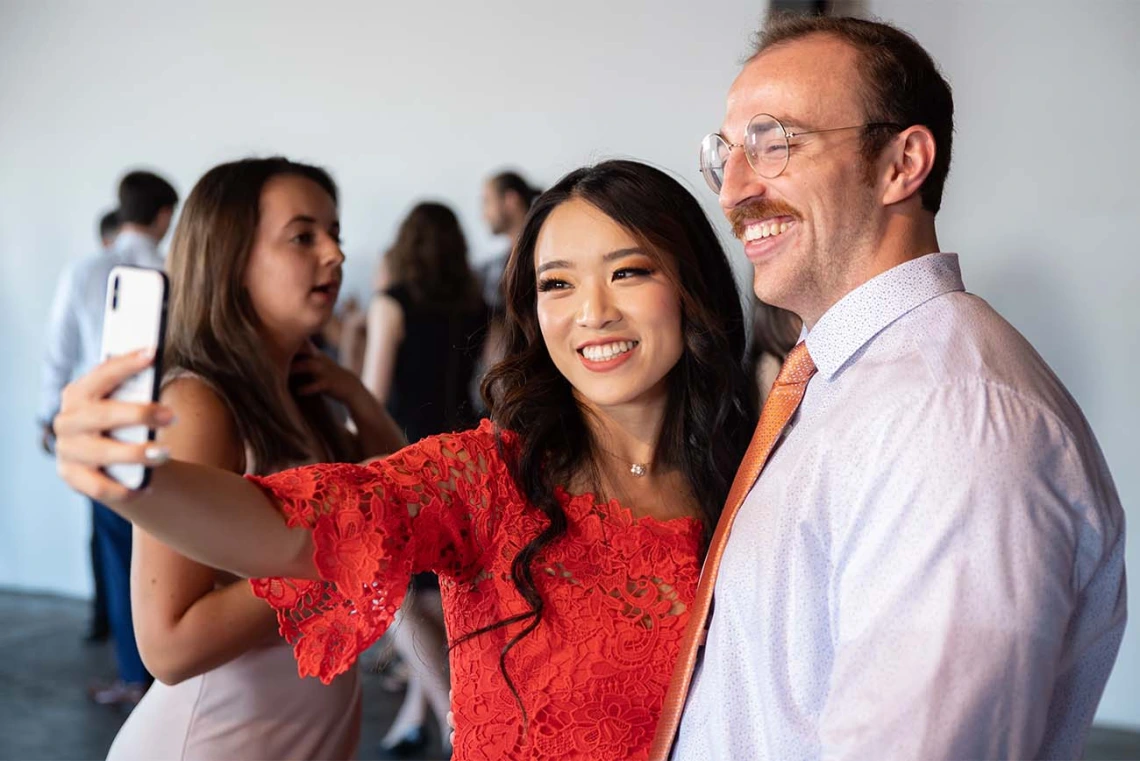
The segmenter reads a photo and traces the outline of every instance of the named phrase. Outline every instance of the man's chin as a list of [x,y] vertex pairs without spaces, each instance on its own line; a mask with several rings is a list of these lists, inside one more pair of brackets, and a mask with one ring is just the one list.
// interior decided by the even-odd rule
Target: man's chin
[[760,273],[756,271],[753,282],[753,294],[762,302],[768,305],[795,312],[794,301],[790,296],[791,290],[782,286],[782,282],[773,277],[771,273]]

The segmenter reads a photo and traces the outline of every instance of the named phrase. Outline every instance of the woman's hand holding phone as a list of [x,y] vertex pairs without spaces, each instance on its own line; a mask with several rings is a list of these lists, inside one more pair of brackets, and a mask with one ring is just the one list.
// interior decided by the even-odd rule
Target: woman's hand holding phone
[[155,357],[154,349],[145,349],[111,358],[66,387],[62,395],[60,410],[53,422],[56,439],[57,472],[69,486],[99,502],[110,505],[127,502],[135,492],[107,475],[103,468],[118,464],[137,464],[153,468],[169,460],[169,452],[153,442],[129,443],[116,440],[108,434],[115,429],[142,425],[152,429],[168,426],[173,422],[173,412],[157,403],[141,403],[121,401],[108,398],[121,385],[153,364]]

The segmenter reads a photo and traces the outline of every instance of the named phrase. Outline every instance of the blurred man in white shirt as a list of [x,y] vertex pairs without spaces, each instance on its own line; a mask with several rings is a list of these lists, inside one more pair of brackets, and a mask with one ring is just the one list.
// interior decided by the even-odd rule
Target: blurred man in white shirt
[[[137,171],[126,174],[119,184],[118,231],[110,245],[68,265],[60,278],[48,321],[39,413],[45,448],[51,449],[52,435],[50,424],[58,408],[62,390],[73,377],[84,374],[99,362],[107,277],[117,264],[163,269],[163,261],[156,248],[167,232],[179,197],[168,181],[150,172]],[[99,703],[137,703],[150,679],[136,648],[130,609],[129,575],[131,551],[131,525],[104,506],[92,502],[94,540],[103,577],[110,631],[115,647],[120,678],[112,684],[93,687],[90,695]]]

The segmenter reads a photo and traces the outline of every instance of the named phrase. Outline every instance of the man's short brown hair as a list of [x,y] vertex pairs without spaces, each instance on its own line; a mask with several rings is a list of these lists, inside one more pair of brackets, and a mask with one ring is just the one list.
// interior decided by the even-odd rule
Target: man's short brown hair
[[[817,34],[832,35],[851,45],[857,51],[866,121],[891,123],[907,127],[922,124],[933,133],[936,149],[933,166],[919,192],[923,207],[935,214],[940,209],[945,182],[950,168],[953,126],[953,101],[950,87],[931,57],[911,35],[889,24],[847,17],[810,16],[779,14],[772,17],[757,35],[751,60],[771,47]],[[876,159],[895,133],[888,128],[869,128],[864,133],[863,150],[868,162]]]

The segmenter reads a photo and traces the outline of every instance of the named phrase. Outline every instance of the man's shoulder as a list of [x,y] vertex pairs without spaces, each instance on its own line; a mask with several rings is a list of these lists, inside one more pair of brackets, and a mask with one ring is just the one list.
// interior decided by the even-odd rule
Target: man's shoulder
[[72,276],[84,283],[96,285],[100,289],[104,287],[106,279],[114,267],[122,265],[158,269],[162,269],[162,260],[157,258],[152,261],[146,257],[140,258],[137,252],[129,251],[120,251],[113,248],[96,251],[83,256],[73,261],[69,266]]
[[110,250],[98,250],[81,256],[70,263],[69,270],[73,277],[85,283],[90,281],[94,277],[100,275],[105,279],[113,267],[122,262]]
[[[1052,469],[1056,475],[1081,471],[1095,482],[1108,472],[1094,434],[1078,404],[1033,346],[985,301],[965,292],[946,294],[919,306],[877,335],[844,373],[824,421],[866,467],[860,470],[879,472],[868,463],[894,462],[892,466],[915,472],[952,463],[962,471],[979,464],[979,458],[1041,473]],[[876,441],[882,446],[866,447],[868,441]]]
[[[1096,438],[1075,400],[1029,341],[984,300],[962,291],[933,298],[892,323],[863,348],[821,422],[831,437],[821,452],[844,451],[846,463],[837,468],[833,486],[842,497],[833,512],[848,527],[860,525],[854,515],[864,515],[872,526],[894,526],[891,520],[921,520],[932,532],[938,523],[948,532],[996,532],[1008,530],[1011,521],[1024,521],[1018,541],[1091,546],[1076,575],[1085,580],[1122,530],[1123,518],[1118,496]],[[849,495],[866,495],[861,507]]]
[[60,296],[66,295],[69,300],[73,300],[87,293],[91,288],[91,282],[104,282],[110,270],[103,261],[104,251],[95,251],[70,260],[66,262],[59,276],[57,291]]
[[1011,474],[1021,468],[1052,477],[1094,483],[1097,491],[1112,492],[1111,483],[1096,437],[1076,401],[1031,343],[983,299],[967,293],[953,293],[934,299],[900,320],[882,344],[867,355],[882,368],[879,378],[863,390],[883,401],[867,408],[874,411],[866,419],[867,426],[889,440],[901,442],[896,451],[898,458],[915,463],[956,463],[966,470],[965,461],[1004,463]]
[[64,269],[63,278],[72,308],[93,318],[95,313],[102,311],[107,287],[107,280],[112,269],[123,262],[110,251],[97,251],[74,260]]
[[932,299],[901,318],[884,332],[868,350],[867,359],[889,367],[895,394],[921,396],[952,388],[958,389],[960,398],[968,399],[972,394],[995,393],[1056,415],[1072,425],[1080,414],[1075,402],[1051,368],[1025,337],[982,298],[966,292],[954,292]]

